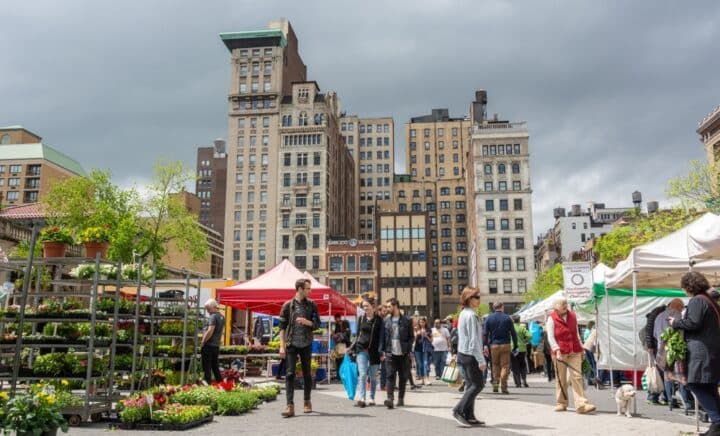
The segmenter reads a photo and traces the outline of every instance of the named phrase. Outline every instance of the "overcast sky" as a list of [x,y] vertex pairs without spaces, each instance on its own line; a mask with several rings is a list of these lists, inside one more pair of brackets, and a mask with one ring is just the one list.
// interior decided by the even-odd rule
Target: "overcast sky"
[[[629,205],[634,189],[643,192],[643,201],[656,200],[667,206],[664,191],[668,178],[687,172],[689,160],[705,158],[695,130],[699,120],[720,103],[720,56],[720,2],[713,0],[687,2],[667,1],[458,1],[436,0],[340,2],[336,1],[281,2],[277,1],[3,1],[0,34],[0,125],[20,124],[42,136],[46,143],[78,159],[84,167],[109,169],[117,182],[126,185],[146,181],[157,158],[177,158],[194,167],[196,147],[227,136],[227,92],[229,85],[229,54],[217,33],[264,28],[269,20],[287,16],[297,33],[309,78],[317,81],[323,91],[336,90],[346,111],[364,116],[392,115],[399,133],[409,117],[429,113],[432,108],[448,107],[452,116],[465,116],[476,88],[488,89],[489,111],[505,119],[529,122],[535,235],[551,226],[553,207],[596,201],[612,206]],[[404,172],[404,139],[398,134],[396,145],[397,172]]]

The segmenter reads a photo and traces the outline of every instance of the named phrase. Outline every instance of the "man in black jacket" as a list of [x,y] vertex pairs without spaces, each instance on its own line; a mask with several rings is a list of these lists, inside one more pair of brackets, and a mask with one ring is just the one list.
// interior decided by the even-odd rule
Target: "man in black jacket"
[[400,407],[404,406],[404,399],[409,363],[408,354],[411,350],[411,346],[414,338],[413,334],[412,321],[401,313],[398,300],[392,297],[387,303],[387,307],[390,314],[385,320],[383,326],[383,332],[380,343],[381,359],[386,366],[387,378],[387,398],[384,403],[387,408],[392,409],[394,405],[394,393],[396,381],[396,374],[399,379],[399,389],[398,400],[395,406]]
[[[656,358],[657,346],[657,341],[654,335],[654,323],[659,314],[665,311],[666,307],[665,304],[657,307],[647,314],[646,315],[647,322],[643,329],[644,333],[642,340],[643,345],[653,360]],[[658,404],[665,405],[667,404],[667,400],[665,392],[662,392],[662,396],[660,393],[648,393],[647,398],[647,402],[650,404]],[[658,367],[658,372],[664,380],[664,374]]]

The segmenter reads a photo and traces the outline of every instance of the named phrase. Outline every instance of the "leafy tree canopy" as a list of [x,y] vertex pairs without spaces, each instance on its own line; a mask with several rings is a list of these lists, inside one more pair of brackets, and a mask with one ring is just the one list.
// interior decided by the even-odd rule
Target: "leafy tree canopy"
[[524,301],[529,302],[538,299],[543,299],[548,297],[564,287],[562,264],[558,263],[547,270],[538,274],[534,283],[530,290],[524,295]]

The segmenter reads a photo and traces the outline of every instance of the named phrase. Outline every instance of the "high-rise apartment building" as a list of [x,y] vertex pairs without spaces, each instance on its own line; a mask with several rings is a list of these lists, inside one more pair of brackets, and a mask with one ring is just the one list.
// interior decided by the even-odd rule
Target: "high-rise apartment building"
[[317,84],[306,79],[306,67],[299,54],[297,38],[288,21],[273,21],[263,30],[226,33],[219,35],[231,53],[231,81],[229,96],[228,170],[225,223],[225,251],[224,274],[235,279],[250,279],[288,256],[298,267],[325,279],[325,241],[334,237],[354,238],[354,165],[351,156],[340,135],[337,99],[334,93],[321,93]]
[[20,126],[0,127],[0,206],[36,203],[52,187],[52,182],[75,176],[84,176],[85,172],[81,165],[74,159],[43,143],[41,137]]
[[476,92],[476,98],[472,105],[472,140],[468,161],[468,198],[471,221],[470,228],[470,269],[471,283],[479,288],[484,303],[504,302],[506,306],[506,312],[512,312],[522,304],[522,295],[534,283],[535,271],[533,246],[530,167],[529,162],[529,133],[525,122],[498,121],[497,116],[490,120],[486,117],[487,94],[482,90]]
[[227,154],[225,150],[225,141],[221,139],[215,139],[213,147],[198,147],[196,166],[197,170],[196,191],[197,195],[200,200],[199,222],[205,226],[218,232],[224,234],[225,213],[227,181]]
[[360,118],[354,115],[347,115],[341,118],[341,132],[347,146],[351,151],[354,157],[356,166],[355,172],[356,202],[358,206],[358,216],[356,220],[358,239],[363,240],[373,240],[375,233],[375,210],[379,202],[392,200],[392,186],[394,167],[394,121],[392,117],[369,118]]

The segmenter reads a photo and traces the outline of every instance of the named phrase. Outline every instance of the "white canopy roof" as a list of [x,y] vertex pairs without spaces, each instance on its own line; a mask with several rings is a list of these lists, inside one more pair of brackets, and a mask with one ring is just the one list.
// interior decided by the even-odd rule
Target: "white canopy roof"
[[[699,220],[692,224],[688,230],[688,254],[691,259],[720,259],[720,216],[710,213],[708,213]],[[694,224],[702,222],[702,226],[694,226]]]
[[[606,287],[611,288],[632,288],[632,277],[633,271],[637,271],[637,288],[678,288],[681,276],[689,270],[692,255],[700,252],[699,247],[707,247],[707,253],[720,249],[720,216],[709,213],[689,225],[669,235],[655,241],[633,249],[628,257],[606,274]],[[699,260],[693,266],[693,270],[706,274],[711,281],[717,281],[720,270],[720,260]],[[691,234],[694,241],[691,246]]]

